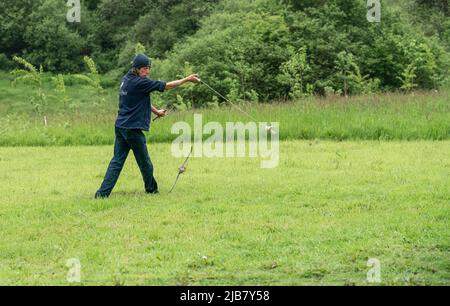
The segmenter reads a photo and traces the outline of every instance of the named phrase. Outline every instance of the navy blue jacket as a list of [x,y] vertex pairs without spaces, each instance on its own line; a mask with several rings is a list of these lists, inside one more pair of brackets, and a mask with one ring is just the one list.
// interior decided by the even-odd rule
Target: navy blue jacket
[[115,126],[119,128],[130,129],[138,129],[146,131],[149,131],[150,127],[151,102],[150,93],[154,91],[164,92],[166,86],[165,82],[151,80],[147,78],[143,78],[130,72],[123,77],[120,88],[120,100],[118,117]]

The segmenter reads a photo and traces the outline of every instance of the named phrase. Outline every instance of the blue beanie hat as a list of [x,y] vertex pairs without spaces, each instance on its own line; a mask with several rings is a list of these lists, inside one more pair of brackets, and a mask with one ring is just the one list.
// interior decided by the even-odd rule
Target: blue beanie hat
[[146,55],[142,54],[139,54],[134,58],[133,63],[133,68],[139,69],[145,67],[151,67],[151,61]]

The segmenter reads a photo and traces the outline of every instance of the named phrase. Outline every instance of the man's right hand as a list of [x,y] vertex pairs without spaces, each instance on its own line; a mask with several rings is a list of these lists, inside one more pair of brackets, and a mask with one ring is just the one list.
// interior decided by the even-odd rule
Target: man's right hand
[[198,74],[193,74],[189,76],[185,79],[189,82],[196,83],[194,84],[199,83],[201,82],[201,81]]
[[202,82],[201,81],[198,74],[193,74],[183,79],[178,80],[167,83],[165,89],[168,90],[176,88],[182,85],[187,82],[198,83]]

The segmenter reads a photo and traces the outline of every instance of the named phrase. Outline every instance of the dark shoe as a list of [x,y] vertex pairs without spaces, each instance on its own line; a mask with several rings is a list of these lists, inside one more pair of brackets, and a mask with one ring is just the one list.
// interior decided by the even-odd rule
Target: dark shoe
[[157,190],[158,191],[150,192],[146,192],[146,194],[155,195],[157,195],[161,193]]
[[103,195],[97,192],[95,195],[95,199],[104,199],[109,198],[109,196]]

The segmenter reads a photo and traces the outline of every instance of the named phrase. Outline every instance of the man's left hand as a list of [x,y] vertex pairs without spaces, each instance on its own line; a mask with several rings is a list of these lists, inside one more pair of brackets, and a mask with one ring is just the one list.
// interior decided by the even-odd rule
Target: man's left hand
[[165,117],[167,115],[167,111],[163,109],[161,110],[159,110],[156,115],[159,117]]

